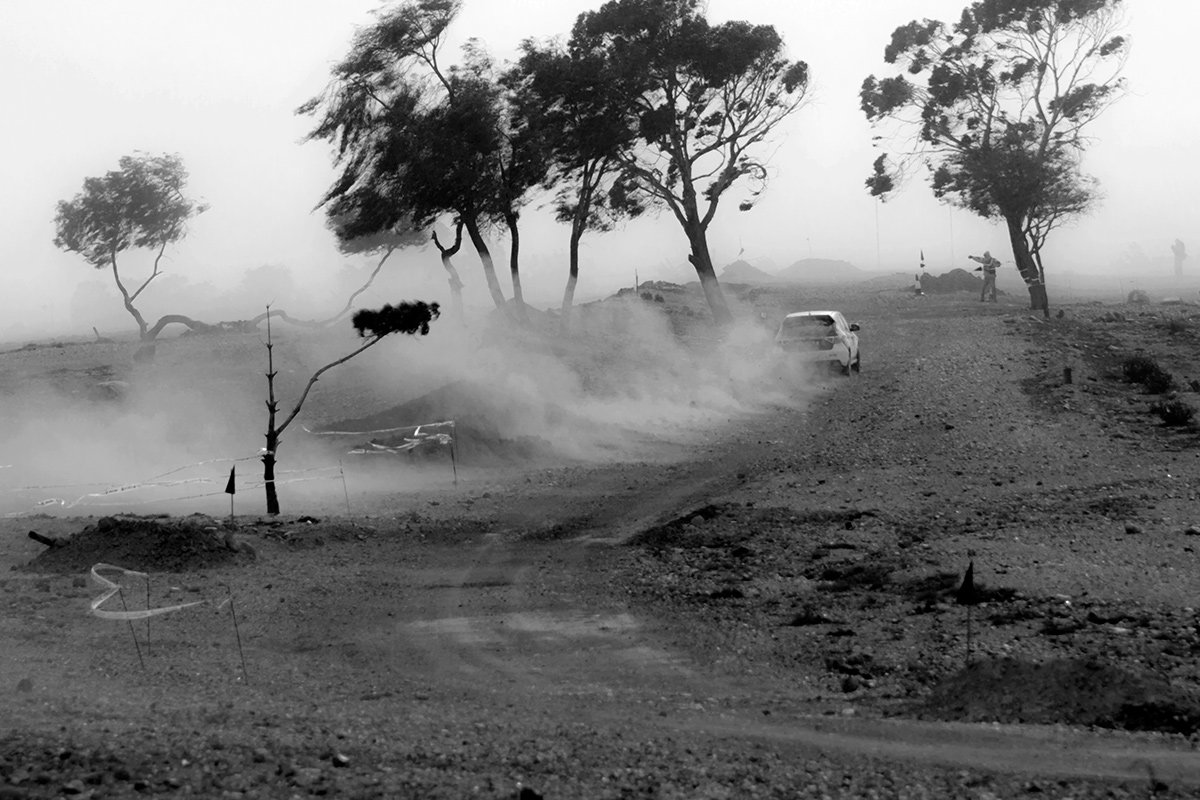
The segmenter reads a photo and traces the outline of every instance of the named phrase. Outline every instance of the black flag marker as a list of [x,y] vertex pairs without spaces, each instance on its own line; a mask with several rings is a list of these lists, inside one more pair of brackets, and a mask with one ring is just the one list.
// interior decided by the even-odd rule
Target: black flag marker
[[224,492],[231,495],[235,495],[235,473],[236,467],[231,467],[231,470],[227,484],[224,490]]
[[974,579],[973,561],[970,561],[961,585],[956,594],[957,603],[964,605],[973,605],[978,603],[978,594],[975,586]]

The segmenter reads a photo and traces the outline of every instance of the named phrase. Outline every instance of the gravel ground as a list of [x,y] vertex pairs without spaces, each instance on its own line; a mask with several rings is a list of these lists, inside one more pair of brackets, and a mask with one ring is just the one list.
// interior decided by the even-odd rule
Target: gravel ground
[[[1018,306],[885,294],[807,298],[803,305],[840,307],[863,326],[863,373],[847,379],[822,377],[792,403],[711,425],[707,439],[664,435],[658,458],[608,463],[545,463],[464,472],[462,486],[380,494],[363,515],[237,519],[232,540],[220,520],[191,519],[217,560],[165,566],[153,576],[154,597],[205,601],[199,610],[155,618],[149,630],[93,620],[83,612],[95,593],[77,566],[107,553],[84,529],[147,531],[147,517],[109,522],[65,516],[9,518],[0,523],[0,565],[23,567],[4,575],[0,682],[0,798],[165,796],[176,797],[1016,798],[1193,797],[1200,788],[1196,752],[1198,656],[1194,511],[1197,464],[1192,432],[1157,427],[1147,398],[1113,371],[1127,352],[1158,352],[1186,389],[1189,330],[1163,338],[1164,314],[1084,305],[1049,323],[1031,319]],[[28,529],[66,538],[87,552],[48,551],[42,564],[24,567],[44,549],[24,536]],[[964,571],[971,563],[982,603],[968,607],[956,602]],[[767,314],[800,301],[760,292],[753,299]],[[140,584],[127,593],[131,608],[142,604]],[[157,564],[153,537],[141,548]]]

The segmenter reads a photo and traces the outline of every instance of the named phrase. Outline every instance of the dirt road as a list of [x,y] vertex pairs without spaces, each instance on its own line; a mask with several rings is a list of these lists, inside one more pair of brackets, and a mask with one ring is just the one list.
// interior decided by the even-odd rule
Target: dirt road
[[[200,611],[155,618],[149,631],[98,621],[83,612],[95,590],[73,574],[5,573],[0,715],[10,721],[0,765],[8,797],[179,795],[242,797],[344,796],[615,797],[1190,797],[1200,790],[1195,737],[1049,724],[954,722],[915,703],[962,667],[964,612],[928,586],[974,559],[982,585],[1012,593],[980,608],[971,658],[1056,661],[1099,654],[1195,686],[1195,560],[1185,528],[1194,499],[1197,458],[1136,431],[1137,420],[1111,421],[1087,388],[1091,367],[1076,357],[1075,385],[1059,386],[1063,350],[1018,309],[889,299],[845,309],[863,325],[863,374],[823,378],[800,402],[731,418],[704,436],[663,444],[661,460],[464,471],[461,485],[378,498],[370,516],[325,516],[319,522],[239,520],[237,536],[257,549],[255,562],[164,576],[154,595],[208,601]],[[31,526],[53,536],[78,531],[85,519],[4,519],[0,564],[21,564],[42,551],[23,534]],[[1065,636],[1043,634],[1045,619],[1110,618],[1117,606],[1150,621],[1088,624]],[[231,636],[229,597],[235,598],[245,669]],[[1041,700],[1064,689],[1048,681],[1021,689]],[[798,612],[823,621],[797,625]],[[132,653],[132,631],[147,651]]]

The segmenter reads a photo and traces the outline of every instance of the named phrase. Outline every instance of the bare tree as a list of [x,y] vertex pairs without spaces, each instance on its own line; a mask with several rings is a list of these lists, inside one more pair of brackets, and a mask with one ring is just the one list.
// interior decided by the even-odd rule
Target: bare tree
[[268,383],[266,448],[263,457],[267,513],[275,515],[280,513],[275,477],[278,450],[283,433],[299,413],[311,390],[321,376],[329,370],[350,360],[376,344],[388,335],[395,333],[428,335],[431,322],[439,317],[439,304],[417,301],[384,306],[378,310],[363,309],[355,313],[352,322],[359,335],[366,340],[360,347],[320,368],[310,378],[297,402],[283,422],[277,425],[278,403],[275,396],[274,381],[277,374],[273,365],[273,344],[270,333],[270,317],[273,312],[268,308],[266,314],[268,336],[266,345],[268,352],[268,370],[266,374]]

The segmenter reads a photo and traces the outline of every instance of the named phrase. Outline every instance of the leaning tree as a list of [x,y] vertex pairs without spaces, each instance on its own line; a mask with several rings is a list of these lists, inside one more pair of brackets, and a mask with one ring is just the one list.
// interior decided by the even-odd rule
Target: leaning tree
[[1028,287],[1032,307],[1049,315],[1042,252],[1049,233],[1064,222],[1087,212],[1098,198],[1097,182],[1081,171],[1081,158],[1089,143],[1087,128],[1120,96],[1127,41],[1120,33],[1122,0],[980,0],[969,5],[955,25],[929,20],[911,22],[896,29],[883,57],[901,71],[896,76],[865,79],[860,97],[867,118],[884,132],[876,140],[903,140],[905,153],[895,158],[879,155],[866,185],[874,196],[886,197],[915,163],[927,166],[935,196],[987,218],[1005,222],[1017,268]]
[[[340,174],[320,202],[324,205],[337,202],[344,196],[366,186],[393,205],[395,213],[408,217],[418,228],[427,228],[446,214],[461,222],[480,259],[489,293],[498,309],[507,306],[483,232],[490,225],[504,222],[500,168],[506,144],[500,88],[484,73],[477,46],[468,46],[466,64],[444,67],[444,36],[460,10],[461,0],[408,0],[378,12],[375,23],[358,31],[345,58],[333,67],[331,81],[324,92],[299,107],[298,113],[315,116],[317,122],[307,138],[332,142]],[[514,288],[519,290],[519,278],[514,274]]]
[[[206,210],[207,206],[184,196],[187,172],[179,155],[152,155],[140,153],[120,158],[118,169],[102,176],[85,179],[82,191],[69,201],[60,201],[57,206],[55,245],[61,249],[81,254],[95,269],[110,269],[126,309],[138,326],[140,341],[150,344],[168,324],[179,323],[194,329],[207,329],[207,325],[178,314],[164,315],[151,327],[134,303],[151,282],[162,273],[160,265],[167,246],[185,238],[188,220]],[[131,292],[122,278],[117,257],[129,249],[156,250],[151,273]]]
[[568,276],[561,306],[562,329],[569,330],[575,290],[578,282],[580,242],[585,231],[609,231],[623,218],[639,216],[645,209],[641,195],[632,191],[618,156],[632,144],[633,133],[619,112],[622,96],[605,74],[606,60],[599,55],[570,50],[560,43],[526,40],[522,45],[522,56],[500,80],[509,90],[509,105],[516,129],[533,132],[547,165],[543,172],[543,187],[554,192],[553,207],[557,221],[570,224]]
[[351,321],[359,336],[366,340],[361,346],[317,370],[309,379],[299,399],[282,423],[277,424],[278,404],[274,389],[276,374],[273,362],[273,343],[270,336],[270,318],[273,312],[268,308],[266,314],[268,329],[267,347],[268,355],[268,370],[266,374],[268,383],[266,447],[263,454],[265,496],[267,513],[273,515],[280,513],[275,477],[275,470],[282,434],[296,418],[314,385],[325,372],[350,360],[376,344],[387,336],[395,333],[424,336],[430,332],[430,323],[439,317],[439,303],[426,303],[422,301],[406,302],[393,306],[388,304],[377,310],[361,309],[353,315]]
[[411,220],[395,213],[396,209],[369,187],[364,186],[342,196],[326,207],[328,228],[334,233],[339,251],[345,255],[368,255],[378,259],[366,281],[350,295],[342,309],[322,324],[330,325],[340,320],[352,309],[355,299],[370,288],[395,250],[427,244],[426,234],[412,224]]
[[652,201],[666,205],[683,229],[691,250],[689,258],[698,275],[716,323],[727,324],[732,318],[716,276],[706,235],[724,193],[745,177],[751,184],[750,196],[738,206],[747,211],[767,183],[766,163],[756,154],[779,124],[802,105],[808,85],[808,65],[786,59],[782,40],[773,26],[734,21],[712,26],[703,15],[702,0],[611,0],[595,11],[581,13],[572,31],[569,49],[606,60],[605,75],[623,95],[619,117],[632,133],[634,145],[621,153],[623,170]]

